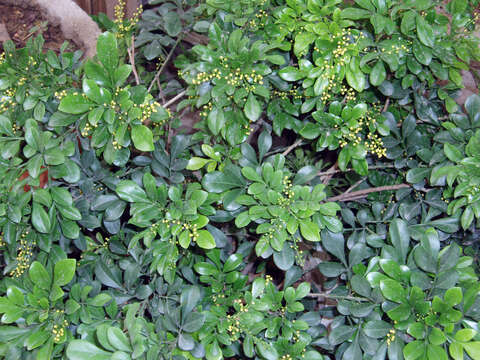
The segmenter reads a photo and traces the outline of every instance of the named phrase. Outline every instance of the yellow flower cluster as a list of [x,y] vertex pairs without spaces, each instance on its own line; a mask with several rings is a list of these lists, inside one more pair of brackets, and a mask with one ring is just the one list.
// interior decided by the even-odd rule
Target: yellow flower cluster
[[402,52],[410,52],[410,49],[404,44],[400,45],[392,45],[390,49],[388,49],[382,48],[381,51],[386,54],[389,55],[398,55]]
[[367,139],[368,139],[365,143],[366,150],[376,155],[380,158],[385,157],[386,155],[386,149],[384,146],[382,139],[377,136],[379,135],[370,133],[367,135]]
[[3,52],[1,53],[0,54],[0,65],[2,65],[4,63],[5,59],[5,53]]
[[141,4],[133,14],[131,19],[125,19],[125,0],[119,0],[114,8],[114,22],[118,27],[119,32],[115,35],[120,38],[125,37],[125,34],[134,29],[139,20],[140,16],[144,10]]
[[207,117],[209,113],[212,109],[213,108],[213,104],[210,102],[206,103],[208,104],[203,105],[202,110],[202,112],[200,112],[200,116]]
[[347,88],[346,86],[342,86],[340,90],[340,94],[343,96],[345,96],[345,102],[356,101],[356,93],[354,89],[349,87]]
[[273,90],[271,95],[279,97],[284,100],[285,100],[290,97],[292,97],[295,99],[301,99],[304,97],[298,92],[298,88],[297,87],[293,87],[293,88],[287,91],[283,91]]
[[284,178],[282,182],[284,187],[283,189],[283,193],[284,197],[279,198],[279,205],[284,208],[290,206],[293,200],[295,193],[292,189],[291,191],[292,185],[292,181],[287,177],[289,176],[284,176]]
[[9,110],[9,109],[13,109],[17,104],[14,100],[15,95],[16,93],[16,89],[14,88],[10,88],[6,90],[5,91],[5,96],[0,97],[0,113],[3,113]]
[[91,131],[99,126],[97,124],[93,125],[86,123],[85,127],[84,128],[81,132],[81,135],[84,137],[86,137],[90,135],[90,131]]
[[148,103],[144,103],[139,105],[134,104],[133,107],[135,108],[139,107],[142,110],[141,121],[144,122],[150,118],[152,114],[158,112],[158,107],[161,105],[157,102],[153,102],[149,104]]
[[115,140],[113,140],[112,143],[114,149],[119,150],[123,147]]
[[33,255],[33,250],[36,243],[34,240],[31,244],[28,243],[27,236],[29,232],[27,230],[21,234],[20,244],[16,258],[17,264],[16,268],[10,272],[10,276],[15,278],[19,277],[29,268],[30,260]]
[[5,239],[3,238],[4,234],[3,231],[1,234],[0,232],[0,247],[6,246],[6,244],[3,240]]
[[273,279],[270,275],[266,275],[265,278],[265,285],[268,285]]
[[199,85],[205,82],[211,81],[215,79],[225,79],[228,85],[239,87],[244,87],[248,91],[254,91],[256,84],[263,85],[263,75],[257,74],[254,69],[250,72],[243,73],[240,68],[232,69],[225,62],[226,58],[221,55],[220,60],[223,66],[222,69],[216,68],[209,72],[202,72],[198,73],[192,81],[192,85]]
[[241,330],[241,326],[240,321],[237,314],[233,317],[231,315],[227,315],[227,321],[228,325],[227,330],[230,334],[231,340],[236,341],[239,337]]
[[60,100],[66,96],[67,96],[67,91],[65,90],[61,90],[63,91],[56,92],[55,91],[54,96],[57,100],[61,101]]
[[60,326],[59,326],[55,324],[53,327],[52,332],[53,337],[54,335],[54,342],[57,343],[61,342],[65,334],[65,330],[64,327]]
[[387,335],[387,346],[389,346],[395,339],[395,335],[396,331],[393,329],[391,329]]
[[177,225],[181,225],[182,229],[188,231],[189,233],[189,239],[190,237],[193,242],[197,241],[199,235],[198,234],[197,224],[192,225],[188,223],[181,222],[180,220],[174,220],[164,219],[163,218],[162,223],[167,224]]
[[[369,131],[369,128],[375,126],[376,122],[375,115],[369,110],[365,116],[359,119],[357,126],[348,128],[348,131],[342,134],[342,139],[339,140],[339,145],[341,148],[345,147],[348,143],[352,143],[353,146],[356,146],[362,143],[368,152],[372,153],[376,155],[380,158],[386,156],[386,149],[381,138],[376,134]],[[368,132],[366,140],[363,141],[361,136],[359,134],[362,130],[367,130]],[[339,128],[336,124],[334,128]],[[377,111],[377,108],[373,109]]]
[[255,19],[250,20],[247,24],[250,28],[255,29],[261,28],[265,26],[266,25],[266,21],[268,18],[268,14],[265,10],[261,9],[256,15],[255,13]]

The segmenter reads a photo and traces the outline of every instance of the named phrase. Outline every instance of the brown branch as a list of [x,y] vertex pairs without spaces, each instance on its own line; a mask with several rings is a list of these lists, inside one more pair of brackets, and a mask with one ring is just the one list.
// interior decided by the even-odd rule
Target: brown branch
[[377,192],[388,191],[392,191],[404,188],[409,188],[411,185],[403,183],[405,184],[390,185],[371,188],[343,194],[326,199],[325,201],[329,202],[340,201],[350,201],[359,199],[364,197],[371,193]]
[[183,37],[180,33],[176,42],[170,51],[162,65],[155,75],[155,76],[150,84],[150,86],[148,88],[148,92],[150,92],[153,86],[161,74],[173,55],[174,51],[181,41]]
[[365,179],[367,178],[363,177],[354,184],[344,192],[346,193],[350,193],[350,192],[364,181],[365,181]]
[[324,185],[328,184],[328,183],[335,173],[340,172],[342,171],[337,171],[338,167],[337,163],[336,163],[330,167],[326,172],[321,173],[317,174],[321,177],[320,179]]
[[388,96],[387,98],[383,108],[382,112],[386,112],[386,109],[387,111],[389,105],[390,99]]
[[335,295],[327,293],[310,293],[307,297],[312,297],[323,298],[339,300],[348,300],[360,302],[372,302],[369,299],[361,297],[349,296]]
[[162,104],[162,107],[166,108],[174,103],[179,99],[185,95],[186,93],[186,91],[183,91],[171,99],[166,102],[167,103]]
[[138,85],[140,84],[140,80],[138,74],[136,70],[135,64],[135,60],[134,39],[134,35],[132,35],[131,41],[132,43],[130,47],[127,50],[129,57],[130,62],[137,86]]
[[[337,169],[333,170],[329,169],[327,171],[321,172],[318,173],[317,176],[324,176],[326,175],[339,173],[346,172],[350,172],[355,170],[351,168],[349,168],[344,171]],[[385,165],[373,166],[369,166],[369,170],[379,169],[394,168],[396,167],[392,164],[393,165]]]
[[290,152],[302,143],[302,139],[300,139],[298,140],[287,148],[282,154],[284,156],[288,155]]

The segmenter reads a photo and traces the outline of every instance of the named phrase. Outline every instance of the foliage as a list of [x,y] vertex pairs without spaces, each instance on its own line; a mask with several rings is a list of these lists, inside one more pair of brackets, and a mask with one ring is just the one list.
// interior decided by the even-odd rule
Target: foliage
[[[100,14],[95,19],[107,31],[98,38],[96,58],[80,61],[81,53],[44,51],[42,37],[30,39],[23,50],[5,42],[0,69],[0,359],[189,359],[341,359],[480,359],[478,260],[478,222],[480,211],[478,160],[480,98],[474,94],[467,99],[464,112],[454,99],[463,82],[459,73],[479,58],[478,41],[472,34],[479,16],[472,12],[475,2],[452,0],[441,10],[438,2],[423,1],[331,0],[217,0],[197,1],[151,0],[130,19],[124,17],[125,4],[119,1],[113,21]],[[177,125],[195,116],[187,112],[198,111],[199,120],[189,132]]]

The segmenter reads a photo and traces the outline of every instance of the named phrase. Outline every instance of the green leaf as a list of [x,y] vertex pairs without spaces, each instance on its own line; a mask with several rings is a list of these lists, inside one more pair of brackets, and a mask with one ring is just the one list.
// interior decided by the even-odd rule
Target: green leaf
[[469,228],[472,223],[474,219],[474,214],[473,210],[471,206],[467,206],[464,210],[461,217],[461,224],[463,229],[466,230]]
[[362,92],[365,88],[366,84],[366,80],[365,76],[361,70],[357,67],[358,68],[351,69],[351,67],[347,67],[346,70],[346,75],[347,83],[358,92]]
[[405,359],[406,360],[414,360],[420,357],[424,356],[425,350],[425,346],[423,341],[420,341],[416,340],[409,343],[404,347],[403,352]]
[[212,161],[213,160],[196,157],[192,157],[188,162],[187,166],[186,167],[187,170],[191,170],[195,171],[200,169],[208,163]]
[[167,32],[169,36],[174,37],[178,36],[182,30],[182,23],[180,18],[176,11],[167,11],[163,17],[164,21],[164,27]]
[[430,333],[428,337],[429,342],[434,345],[440,345],[442,344],[446,341],[446,337],[442,330],[436,327],[432,327]]
[[435,35],[432,27],[426,21],[421,15],[417,15],[416,20],[417,30],[417,34],[420,41],[425,45],[431,48],[434,46],[435,42]]
[[137,184],[133,181],[129,180],[124,180],[119,182],[117,186],[116,191],[119,197],[123,200],[130,202],[148,202],[148,198],[144,190]]
[[300,223],[300,231],[303,237],[308,240],[313,242],[317,242],[321,240],[319,230],[320,232],[318,225],[314,223],[311,221],[306,220],[302,220]]
[[231,254],[227,259],[224,265],[223,270],[224,273],[230,272],[236,269],[242,262],[242,260],[243,258],[241,254]]
[[215,248],[216,244],[213,236],[206,230],[199,230],[198,233],[197,243],[201,248],[206,249],[211,249]]
[[79,94],[75,95],[73,94],[69,94],[62,99],[59,105],[59,110],[66,113],[73,114],[81,114],[86,112],[90,110],[90,109],[94,104],[87,98]]
[[258,342],[256,345],[256,349],[261,356],[267,360],[278,360],[279,356],[277,350],[270,343],[264,342]]
[[304,74],[298,69],[291,66],[289,66],[284,68],[279,71],[279,75],[283,80],[288,81],[290,82],[299,80],[303,78],[304,78]]
[[471,342],[464,344],[463,343],[464,348],[467,353],[472,359],[476,360],[480,359],[480,341],[474,341],[476,342]]
[[241,213],[235,218],[235,225],[239,228],[241,228],[247,226],[250,222],[251,221],[250,219],[249,212],[247,211],[245,211]]
[[107,335],[109,343],[116,349],[121,351],[130,352],[132,351],[132,349],[129,341],[127,337],[122,331],[122,330],[116,327],[110,327],[107,331]]
[[448,356],[444,348],[438,345],[434,345],[430,344],[427,347],[427,358],[429,359],[442,360],[448,360]]
[[448,305],[453,306],[460,304],[463,298],[462,289],[459,287],[452,287],[454,288],[450,288],[445,292],[444,299],[444,300]]
[[382,320],[371,320],[373,321],[368,321],[364,326],[364,331],[367,336],[378,339],[379,338],[383,338],[389,333],[392,328],[392,325]]
[[206,359],[209,360],[222,360],[223,358],[223,353],[216,340],[215,340],[211,343],[207,344],[205,348],[206,352]]
[[35,261],[30,265],[29,272],[29,276],[33,283],[39,287],[40,288],[45,290],[49,290],[51,285],[51,277],[50,275],[45,268],[40,262],[36,261]]
[[153,133],[149,128],[144,125],[132,125],[132,138],[135,148],[139,150],[147,152],[154,151],[153,137]]
[[51,148],[47,150],[46,150],[44,154],[44,159],[46,164],[49,165],[60,165],[64,163],[65,161],[65,157],[61,149],[57,148]]
[[386,78],[386,72],[385,67],[383,63],[383,61],[379,60],[372,69],[371,73],[370,74],[370,83],[374,86],[378,86],[383,83],[383,82]]
[[108,72],[113,76],[118,64],[119,56],[116,38],[114,34],[109,32],[105,32],[98,37],[97,44],[97,56],[100,61]]
[[467,342],[471,340],[476,334],[477,333],[474,329],[468,328],[464,328],[466,329],[462,329],[456,332],[454,337],[455,337],[456,340],[462,342]]
[[245,116],[251,121],[253,122],[257,121],[260,117],[262,110],[260,105],[256,97],[251,93],[250,93],[245,104],[244,109]]
[[402,261],[405,262],[408,251],[409,251],[410,237],[408,229],[407,224],[404,220],[400,219],[394,219],[390,225],[389,231],[390,237],[392,244],[397,251],[401,257]]
[[34,228],[41,233],[50,233],[51,229],[51,223],[50,218],[47,213],[41,205],[35,202],[33,202],[32,218],[31,218]]
[[460,162],[464,157],[462,153],[458,148],[453,145],[452,145],[449,143],[445,143],[444,146],[444,152],[448,159],[454,162]]
[[215,108],[210,111],[208,115],[207,121],[208,127],[210,130],[214,135],[218,135],[220,132],[225,126],[226,121],[224,113],[222,109],[219,109],[215,107]]
[[412,168],[407,172],[406,177],[407,182],[414,184],[418,183],[422,181],[426,178],[428,178],[431,170],[430,168]]
[[44,330],[39,330],[41,331],[36,331],[31,333],[29,337],[25,340],[25,345],[29,351],[30,351],[44,344],[50,336],[50,332],[48,332]]
[[70,360],[110,360],[112,355],[112,354],[101,349],[87,341],[83,340],[72,340],[69,344],[66,351],[67,358]]
[[400,283],[394,280],[389,279],[385,279],[380,281],[380,289],[382,293],[385,298],[394,302],[401,303],[406,301],[406,294],[405,290]]
[[54,285],[63,286],[69,283],[73,278],[75,274],[76,264],[76,259],[62,259],[55,264],[54,269],[54,279],[53,281]]

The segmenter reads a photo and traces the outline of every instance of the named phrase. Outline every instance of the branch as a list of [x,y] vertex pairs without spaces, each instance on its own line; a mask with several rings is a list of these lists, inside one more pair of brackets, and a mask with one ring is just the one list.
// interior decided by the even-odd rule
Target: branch
[[320,176],[320,179],[324,185],[328,184],[328,183],[335,173],[338,172],[341,172],[341,170],[339,170],[337,171],[338,167],[337,163],[336,163],[330,167],[326,172],[320,173],[317,175]]
[[132,40],[131,48],[130,46],[127,50],[129,57],[130,63],[132,67],[132,71],[133,71],[136,83],[138,85],[140,84],[140,80],[137,71],[136,72],[135,62],[134,55],[135,57],[134,42],[134,35],[132,35],[131,42]]
[[170,51],[162,65],[155,75],[154,79],[153,79],[148,88],[148,92],[150,92],[154,84],[157,80],[163,71],[166,66],[166,65],[170,60],[176,48],[181,41],[183,37],[184,36],[180,35],[179,36],[176,42]]
[[344,192],[346,193],[350,193],[350,192],[364,181],[365,181],[366,177],[363,177],[359,180],[349,188]]
[[349,300],[361,302],[372,302],[369,299],[361,297],[347,296],[335,295],[327,293],[311,293],[307,296],[312,297],[323,298],[339,300]]
[[179,99],[185,95],[186,91],[187,90],[184,90],[174,97],[168,101],[166,103],[162,104],[162,107],[166,108],[174,103]]
[[290,152],[302,143],[302,139],[300,139],[298,140],[287,148],[282,154],[284,156],[288,155]]
[[387,191],[391,191],[410,187],[410,184],[401,184],[385,186],[376,187],[343,194],[326,199],[325,201],[329,202],[340,201],[350,201],[359,199],[364,197],[371,193],[378,192]]
[[[349,168],[344,171],[337,169],[333,170],[329,169],[327,171],[321,172],[318,173],[317,176],[322,176],[344,172],[350,172],[355,170],[351,168]],[[368,168],[369,170],[378,169],[390,168],[394,168],[396,167],[392,164],[386,164],[388,165],[370,166]]]
[[382,112],[386,112],[388,108],[390,100],[390,97],[387,97],[386,101],[383,108]]

